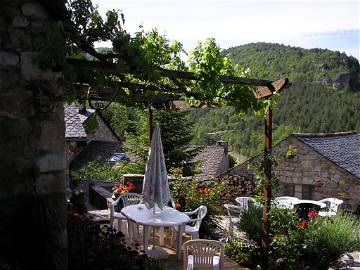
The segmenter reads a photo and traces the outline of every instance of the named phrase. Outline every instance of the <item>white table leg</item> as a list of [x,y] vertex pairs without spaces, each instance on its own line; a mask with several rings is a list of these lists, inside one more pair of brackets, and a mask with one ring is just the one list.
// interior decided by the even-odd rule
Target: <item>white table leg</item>
[[143,244],[145,253],[148,253],[148,249],[149,233],[149,226],[144,225],[143,228],[144,232],[143,230],[143,239],[144,243]]
[[160,242],[160,246],[164,246],[164,227],[160,227],[159,230],[160,237],[160,241],[158,242]]
[[182,239],[185,226],[186,225],[182,224],[178,226],[177,241],[176,245],[177,259],[180,260],[181,260],[182,250],[181,252],[182,243]]
[[137,225],[138,227],[137,223],[133,222],[131,222],[131,228],[133,236],[136,242],[138,240],[139,236],[137,228]]
[[132,244],[134,239],[133,238],[133,230],[132,221],[128,219],[127,220],[127,228],[129,240],[129,243]]

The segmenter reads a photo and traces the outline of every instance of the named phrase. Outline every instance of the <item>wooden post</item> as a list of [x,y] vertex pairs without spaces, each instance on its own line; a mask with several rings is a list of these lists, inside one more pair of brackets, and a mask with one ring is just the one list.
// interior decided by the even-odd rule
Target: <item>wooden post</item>
[[148,128],[149,132],[148,136],[149,140],[148,138],[148,143],[149,147],[151,146],[151,142],[153,131],[153,113],[151,107],[152,106],[149,106],[148,111]]
[[261,233],[262,238],[261,241],[261,270],[268,270],[268,256],[270,240],[269,238],[270,224],[270,220],[269,216],[271,195],[271,178],[272,162],[271,158],[272,146],[272,108],[270,104],[266,109],[264,121],[265,130],[264,145],[264,172],[265,176],[264,180],[263,193],[264,203],[262,220]]

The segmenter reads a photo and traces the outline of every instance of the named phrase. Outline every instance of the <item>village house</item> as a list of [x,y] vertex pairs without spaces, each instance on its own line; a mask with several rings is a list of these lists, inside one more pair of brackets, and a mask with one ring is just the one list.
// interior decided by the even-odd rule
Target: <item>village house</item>
[[[295,148],[297,153],[293,156],[283,157],[276,170],[278,176],[281,184],[279,195],[286,196],[293,196],[304,199],[308,199],[319,200],[328,197],[334,197],[345,200],[341,207],[348,210],[355,210],[360,201],[360,134],[353,132],[343,132],[341,133],[299,134],[293,134],[288,137],[275,146],[273,150],[274,153],[285,153],[291,147]],[[231,169],[226,172],[227,175],[239,175],[243,177],[251,177],[252,171],[248,169],[248,164],[259,158],[259,155]]]
[[229,164],[228,143],[225,141],[218,141],[213,145],[208,145],[203,147],[195,157],[194,161],[200,163],[199,173],[195,177],[202,180],[205,180],[217,177],[219,175],[229,169]]
[[131,158],[124,151],[122,146],[123,142],[107,122],[99,111],[89,108],[87,108],[83,105],[77,106],[73,104],[65,104],[64,109],[65,115],[64,119],[66,128],[65,135],[69,157],[69,166],[70,170],[76,170],[87,164],[90,161],[95,160],[101,164],[108,164],[112,165],[121,159],[128,160]]

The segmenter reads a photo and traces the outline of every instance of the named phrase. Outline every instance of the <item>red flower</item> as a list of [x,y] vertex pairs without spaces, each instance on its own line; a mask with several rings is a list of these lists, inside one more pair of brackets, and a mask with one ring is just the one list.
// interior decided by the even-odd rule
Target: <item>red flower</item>
[[308,213],[308,218],[311,218],[317,215],[317,214],[316,210],[313,210]]
[[175,203],[175,208],[177,209],[181,208],[181,205],[179,203]]
[[203,187],[199,189],[199,192],[202,194],[208,194],[209,192],[209,188],[205,187]]
[[299,227],[300,227],[304,228],[307,224],[308,223],[304,220],[300,220],[297,225]]
[[120,193],[122,193],[124,189],[123,185],[121,183],[117,189],[117,192]]
[[135,189],[135,185],[131,182],[126,182],[125,188],[126,186],[127,191],[131,191]]

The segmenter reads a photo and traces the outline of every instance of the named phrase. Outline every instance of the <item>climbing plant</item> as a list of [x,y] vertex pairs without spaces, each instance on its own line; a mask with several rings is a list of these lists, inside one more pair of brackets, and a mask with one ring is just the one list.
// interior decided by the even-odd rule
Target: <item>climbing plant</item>
[[[220,81],[220,75],[235,76],[248,76],[247,71],[231,63],[230,59],[220,53],[220,49],[214,39],[209,39],[204,42],[200,42],[190,53],[186,64],[179,55],[183,50],[182,44],[177,41],[170,42],[167,38],[159,34],[157,28],[146,33],[141,26],[138,32],[132,35],[125,30],[125,15],[117,10],[109,10],[103,18],[90,0],[68,0],[66,5],[67,11],[66,19],[53,25],[53,30],[48,36],[42,51],[42,64],[49,67],[62,67],[64,75],[64,83],[67,90],[67,95],[72,95],[70,89],[74,89],[74,83],[86,83],[93,87],[100,86],[113,86],[119,83],[140,83],[145,86],[152,85],[161,86],[157,89],[148,90],[126,87],[117,87],[118,95],[123,95],[126,103],[135,95],[144,97],[148,95],[155,96],[163,93],[165,88],[169,94],[175,94],[173,89],[192,105],[199,101],[207,104],[226,105],[234,106],[238,112],[246,112],[250,109],[259,110],[262,106],[261,102],[255,98],[252,92],[253,88],[247,85],[231,84],[225,84]],[[113,73],[88,70],[83,71],[66,66],[65,55],[71,58],[81,58],[115,64],[119,72]],[[185,80],[181,78],[165,78],[160,72],[164,69],[175,71],[190,71],[196,76],[196,80]],[[107,50],[96,50],[95,43],[109,41],[113,47]],[[65,49],[63,48],[61,44],[65,44]]]

